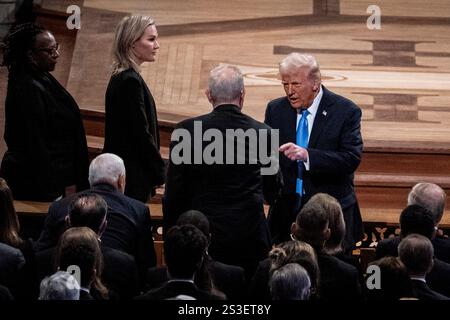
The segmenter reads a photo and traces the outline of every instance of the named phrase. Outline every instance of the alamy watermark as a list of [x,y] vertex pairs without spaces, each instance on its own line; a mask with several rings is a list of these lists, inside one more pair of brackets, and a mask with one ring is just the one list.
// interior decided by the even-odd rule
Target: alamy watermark
[[[71,265],[66,269],[67,273],[68,273],[74,277],[77,282],[78,285],[81,286],[81,271],[79,266],[77,265]],[[71,283],[67,283],[67,287],[70,289],[77,289],[76,286],[76,284]]]
[[81,27],[81,10],[79,6],[75,5],[71,5],[67,7],[66,13],[72,14],[67,18],[66,25],[69,30],[77,29],[78,31]]
[[[178,128],[173,131],[171,138],[172,142],[179,142],[172,148],[170,156],[171,160],[175,165],[186,164],[205,164],[209,165],[216,164],[261,164],[261,175],[272,175],[278,173],[279,163],[279,131],[276,129],[261,129],[257,130],[251,128],[244,131],[243,129],[227,129],[223,132],[217,129],[212,128],[208,129],[203,132],[201,121],[194,121],[194,127],[193,138],[189,131],[182,128]],[[205,147],[204,143],[208,143]]]
[[381,28],[381,10],[379,6],[375,5],[370,5],[367,9],[367,13],[371,14],[368,18],[366,24],[368,29],[371,30],[380,30]]

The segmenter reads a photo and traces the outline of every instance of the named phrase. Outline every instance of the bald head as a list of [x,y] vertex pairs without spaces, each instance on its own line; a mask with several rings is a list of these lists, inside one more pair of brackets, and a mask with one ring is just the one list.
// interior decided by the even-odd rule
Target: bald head
[[211,70],[209,78],[208,87],[206,94],[211,104],[215,107],[222,104],[233,104],[242,108],[244,95],[245,94],[243,78],[241,71],[237,67],[229,65],[221,65]]
[[412,205],[414,204],[419,205],[431,211],[434,217],[435,225],[438,225],[443,215],[445,209],[446,201],[446,194],[442,188],[436,184],[432,183],[418,183],[413,187],[408,195],[408,205]]

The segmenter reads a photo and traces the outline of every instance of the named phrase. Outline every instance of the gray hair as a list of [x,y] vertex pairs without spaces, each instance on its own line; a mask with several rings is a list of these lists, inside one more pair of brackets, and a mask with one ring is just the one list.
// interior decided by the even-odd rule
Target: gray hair
[[296,263],[289,263],[274,271],[269,282],[272,298],[275,300],[308,300],[311,286],[311,282],[308,273],[303,267]]
[[279,64],[279,70],[280,74],[285,74],[297,69],[306,68],[308,71],[309,69],[308,78],[321,81],[321,76],[320,69],[319,65],[315,57],[309,54],[305,54],[296,52],[293,52],[286,56]]
[[242,93],[244,89],[244,85],[243,76],[241,72],[237,67],[230,65],[221,65],[210,71],[209,82],[208,81],[210,94],[214,101],[214,104],[217,105],[223,103],[228,103],[233,101],[239,98]]
[[80,286],[74,276],[65,271],[59,271],[54,274],[50,276],[43,279],[40,284],[40,289],[39,300],[79,300],[80,292]]
[[432,183],[417,183],[411,190],[408,195],[408,205],[414,204],[419,205],[429,210],[433,213],[435,224],[436,226],[442,218],[446,204],[446,200],[447,196],[445,192],[439,185]]
[[116,184],[120,176],[125,175],[125,168],[123,160],[118,156],[114,154],[109,153],[105,153],[96,157],[91,163],[89,167],[89,182],[91,187],[97,184],[101,183],[105,183],[113,185],[117,185]]
[[124,17],[118,25],[116,29],[115,37],[112,49],[113,57],[113,74],[119,73],[132,67],[137,73],[140,70],[138,65],[135,61],[135,58],[132,49],[133,44],[142,37],[147,27],[155,24],[153,19],[148,16],[133,15],[131,16]]

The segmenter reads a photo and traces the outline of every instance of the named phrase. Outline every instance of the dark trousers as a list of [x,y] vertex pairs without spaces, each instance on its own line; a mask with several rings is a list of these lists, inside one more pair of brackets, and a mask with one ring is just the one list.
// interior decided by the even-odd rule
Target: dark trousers
[[291,226],[293,222],[295,222],[297,215],[301,208],[301,197],[297,194],[282,194],[269,209],[268,220],[269,227],[273,244],[278,244],[285,241],[291,240]]

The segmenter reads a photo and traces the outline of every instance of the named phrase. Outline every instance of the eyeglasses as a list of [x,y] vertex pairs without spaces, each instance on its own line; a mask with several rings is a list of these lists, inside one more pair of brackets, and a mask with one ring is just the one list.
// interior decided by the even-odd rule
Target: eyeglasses
[[39,51],[43,51],[50,55],[52,55],[56,54],[60,47],[60,44],[58,43],[56,43],[56,45],[52,47],[48,48],[36,48],[35,50]]

